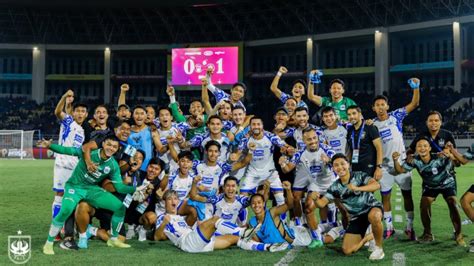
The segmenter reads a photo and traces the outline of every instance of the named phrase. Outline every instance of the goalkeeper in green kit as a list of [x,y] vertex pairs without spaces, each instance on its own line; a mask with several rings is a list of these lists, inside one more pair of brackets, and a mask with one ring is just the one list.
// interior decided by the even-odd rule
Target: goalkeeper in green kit
[[48,148],[54,152],[79,157],[80,159],[70,178],[65,185],[63,203],[60,211],[57,216],[53,219],[49,232],[48,238],[43,248],[43,253],[49,255],[54,255],[53,244],[54,239],[63,226],[67,218],[75,211],[76,207],[80,201],[85,201],[97,208],[101,208],[109,210],[113,212],[112,221],[112,237],[107,241],[107,245],[112,247],[129,248],[129,245],[119,241],[117,237],[123,223],[126,210],[125,206],[116,197],[99,186],[99,185],[104,178],[110,178],[117,192],[124,194],[133,193],[133,198],[139,201],[144,199],[144,193],[146,190],[146,185],[137,188],[123,184],[119,166],[113,156],[119,149],[119,140],[114,136],[110,136],[104,140],[102,148],[91,152],[91,159],[97,166],[97,170],[92,173],[88,172],[86,164],[83,158],[81,148],[65,147],[51,143],[52,141],[43,140],[38,142],[39,147]]

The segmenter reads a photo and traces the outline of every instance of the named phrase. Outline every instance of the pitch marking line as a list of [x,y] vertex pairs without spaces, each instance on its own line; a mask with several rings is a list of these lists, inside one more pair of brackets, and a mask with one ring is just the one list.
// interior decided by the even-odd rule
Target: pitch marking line
[[275,264],[273,265],[277,266],[288,265],[292,262],[293,262],[297,255],[301,249],[300,247],[294,247],[294,248],[287,252],[287,254],[283,257]]
[[394,253],[392,257],[392,265],[395,266],[405,266],[406,264],[406,258],[404,253]]

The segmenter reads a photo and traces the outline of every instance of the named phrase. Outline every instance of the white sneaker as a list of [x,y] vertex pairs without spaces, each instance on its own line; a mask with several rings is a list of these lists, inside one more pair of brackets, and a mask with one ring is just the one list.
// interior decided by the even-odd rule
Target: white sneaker
[[375,240],[371,240],[365,243],[368,244],[368,251],[371,252],[375,251],[376,247],[375,242]]
[[262,225],[263,224],[257,224],[257,226],[255,227],[249,227],[246,229],[244,231],[241,236],[241,239],[245,241],[247,241],[253,238],[253,237],[260,229]]
[[286,242],[282,242],[284,243],[279,243],[271,244],[271,246],[267,249],[271,252],[277,252],[287,250],[289,248],[289,244]]
[[137,230],[138,232],[138,241],[142,242],[147,240],[146,235],[147,231],[146,230],[143,226],[138,226]]
[[126,239],[129,240],[134,238],[136,234],[135,230],[135,226],[133,225],[129,225],[128,228],[126,235]]
[[385,255],[383,249],[379,247],[376,246],[374,250],[369,257],[370,260],[379,260],[383,259]]

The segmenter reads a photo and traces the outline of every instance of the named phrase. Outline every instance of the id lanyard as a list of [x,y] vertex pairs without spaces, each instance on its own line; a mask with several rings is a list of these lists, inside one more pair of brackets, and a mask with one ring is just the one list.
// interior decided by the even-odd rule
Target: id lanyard
[[441,152],[443,150],[436,142],[432,137],[430,137],[430,141],[433,146],[439,151],[437,152]]
[[365,121],[363,121],[359,132],[357,141],[357,145],[355,145],[355,141],[354,140],[355,136],[355,132],[356,130],[354,125],[354,131],[352,131],[352,133],[351,138],[353,151],[352,156],[352,163],[358,163],[359,159],[359,155],[360,143],[361,138],[364,131],[365,125]]

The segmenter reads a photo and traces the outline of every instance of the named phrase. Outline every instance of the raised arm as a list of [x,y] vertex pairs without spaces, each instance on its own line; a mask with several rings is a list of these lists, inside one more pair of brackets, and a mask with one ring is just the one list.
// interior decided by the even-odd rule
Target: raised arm
[[90,172],[95,172],[97,169],[97,165],[91,161],[91,151],[94,150],[98,149],[98,145],[96,141],[94,140],[92,140],[82,146],[83,156],[85,162],[88,170]]
[[398,160],[400,157],[400,153],[396,152],[395,152],[393,153],[392,154],[392,158],[394,163],[394,167],[397,173],[405,173],[407,172],[401,165]]
[[293,208],[294,204],[293,195],[291,189],[291,183],[287,181],[283,181],[282,184],[284,190],[286,191],[285,204],[273,207],[270,210],[272,217],[278,216],[288,211],[288,210]]
[[[308,87],[308,96],[307,94],[308,99],[314,103],[318,106],[321,106],[322,104],[322,97],[314,93],[314,86],[313,82],[309,82]],[[309,73],[313,74],[317,74],[319,71],[317,70],[313,70]]]
[[74,93],[72,90],[68,90],[61,98],[56,107],[54,112],[57,118],[61,121],[66,117],[65,107],[66,105],[67,98],[72,97],[74,97]]
[[460,154],[451,142],[448,142],[446,145],[446,146],[451,154],[453,155],[455,160],[459,162],[463,165],[467,164],[470,161],[466,158],[461,154]]
[[273,80],[270,88],[273,94],[279,99],[281,98],[282,91],[278,88],[279,81],[283,73],[284,74],[288,72],[288,70],[283,66],[281,66],[278,71]]
[[37,142],[37,147],[45,148],[49,149],[54,152],[60,154],[75,156],[81,158],[82,158],[82,152],[80,148],[70,147],[65,147],[60,145],[54,144],[52,144],[52,139],[50,140],[46,140],[44,139]]
[[179,110],[178,104],[176,100],[175,91],[174,87],[170,85],[168,85],[166,91],[167,95],[168,95],[170,100],[170,104],[169,106],[171,110],[172,115],[175,121],[179,123],[181,122],[185,122],[186,120],[186,118]]
[[207,89],[209,84],[209,80],[206,78],[202,78],[201,81],[202,88],[201,89],[201,96],[205,111],[208,116],[212,115],[212,111],[213,109],[211,104],[210,103],[209,97]]
[[297,165],[290,160],[287,159],[289,158],[285,156],[281,156],[279,159],[279,164],[281,168],[284,173],[288,173],[292,171],[296,166]]
[[417,78],[411,78],[408,82],[410,86],[413,90],[413,94],[411,102],[405,107],[407,113],[409,113],[416,109],[419,105],[420,99],[420,90],[419,86],[420,84],[420,80]]
[[125,83],[121,85],[120,90],[120,94],[118,100],[118,106],[123,105],[121,104],[126,104],[126,95],[129,90],[129,85]]
[[247,154],[242,160],[237,162],[232,165],[232,171],[236,171],[247,166],[253,158],[253,151],[255,150],[256,146],[256,144],[254,143],[249,143],[249,150]]
[[162,214],[162,216],[158,217],[158,223],[156,223],[160,225],[158,227],[155,231],[154,238],[156,241],[165,240],[167,239],[166,235],[164,232],[166,227],[169,223],[171,219],[171,217],[167,214]]
[[195,201],[204,202],[204,203],[207,202],[207,198],[198,194],[197,184],[201,181],[202,178],[199,176],[195,176],[197,177],[194,177],[192,185],[190,192],[190,198]]

